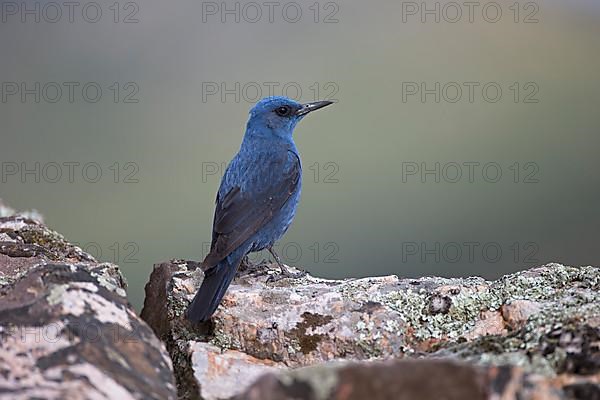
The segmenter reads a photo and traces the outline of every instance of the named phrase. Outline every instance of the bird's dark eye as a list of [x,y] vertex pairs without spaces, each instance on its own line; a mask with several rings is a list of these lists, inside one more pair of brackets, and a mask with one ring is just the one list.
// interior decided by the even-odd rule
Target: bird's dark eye
[[287,106],[282,106],[275,109],[275,113],[280,116],[283,117],[289,116],[291,112],[291,107]]

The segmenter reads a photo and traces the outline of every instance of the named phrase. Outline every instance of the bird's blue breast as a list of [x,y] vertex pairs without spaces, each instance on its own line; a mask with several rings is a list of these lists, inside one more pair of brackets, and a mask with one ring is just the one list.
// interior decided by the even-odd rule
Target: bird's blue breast
[[274,214],[272,219],[261,229],[255,234],[252,240],[253,242],[252,251],[259,251],[271,246],[285,234],[292,222],[295,216],[300,197],[301,189],[301,182],[299,182],[298,188],[279,211]]
[[248,196],[255,199],[256,204],[264,200],[261,193],[261,188],[278,183],[279,180],[289,179],[289,172],[299,168],[300,173],[298,182],[290,196],[280,209],[274,210],[271,219],[253,234],[247,243],[250,247],[250,251],[259,251],[271,246],[283,236],[293,221],[300,198],[301,188],[301,175],[300,158],[294,143],[275,143],[268,147],[261,144],[249,147],[247,142],[230,163],[224,176],[219,191],[220,195],[225,195],[232,187],[239,186],[242,192]]
[[[279,211],[274,212],[272,219],[253,236],[252,241],[253,243],[251,251],[259,251],[271,246],[283,236],[286,232],[294,219],[300,198],[301,190],[301,175],[300,175],[298,184],[295,190],[287,201]],[[287,155],[288,160],[287,167],[291,169],[294,163],[300,163],[299,156],[295,153],[290,151]]]

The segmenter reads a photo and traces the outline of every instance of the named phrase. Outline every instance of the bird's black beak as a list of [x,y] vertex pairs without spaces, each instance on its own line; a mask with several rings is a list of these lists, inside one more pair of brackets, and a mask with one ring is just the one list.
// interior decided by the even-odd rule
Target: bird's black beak
[[297,116],[302,116],[314,111],[330,105],[334,103],[331,101],[318,101],[316,102],[306,103],[302,105],[302,106],[296,113]]

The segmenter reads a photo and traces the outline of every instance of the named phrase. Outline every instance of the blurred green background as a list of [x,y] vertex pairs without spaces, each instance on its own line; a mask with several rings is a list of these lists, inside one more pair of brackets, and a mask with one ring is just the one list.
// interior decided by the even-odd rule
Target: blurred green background
[[[238,149],[249,109],[260,91],[269,95],[269,86],[304,101],[333,97],[338,103],[305,119],[294,132],[304,165],[304,190],[296,221],[278,247],[287,262],[324,277],[349,277],[388,274],[413,277],[435,274],[445,276],[479,275],[489,278],[549,261],[597,265],[600,260],[600,163],[598,152],[600,145],[600,6],[594,1],[497,2],[502,15],[482,1],[470,20],[466,6],[457,22],[455,6],[439,2],[439,24],[430,13],[422,23],[421,2],[365,1],[278,3],[269,22],[269,9],[261,3],[238,2],[238,13],[221,15],[222,2],[152,2],[97,2],[95,7],[82,2],[69,22],[69,10],[63,6],[61,19],[49,2],[27,2],[33,14],[23,13],[21,2],[1,2],[0,43],[0,79],[2,83],[0,160],[2,168],[0,196],[16,209],[38,208],[50,226],[102,259],[120,264],[128,280],[130,301],[140,309],[145,285],[153,263],[172,258],[202,259],[209,247],[214,199],[222,168]],[[407,91],[423,84],[434,93],[409,95]],[[464,82],[477,82],[472,102]],[[76,82],[71,100],[65,82]],[[462,88],[462,97],[454,102],[457,86]],[[57,86],[62,86],[62,97],[55,102]],[[227,9],[236,11],[236,2],[227,2]],[[497,86],[503,95],[493,103]],[[92,103],[97,86],[103,93]],[[229,92],[222,98],[222,82]]]

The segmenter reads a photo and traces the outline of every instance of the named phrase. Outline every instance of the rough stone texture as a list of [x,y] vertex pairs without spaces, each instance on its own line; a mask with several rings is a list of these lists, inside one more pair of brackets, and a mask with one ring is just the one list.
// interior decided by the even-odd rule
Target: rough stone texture
[[342,366],[317,366],[298,369],[278,375],[272,374],[264,375],[243,393],[235,397],[236,400],[283,400],[287,399],[306,400],[312,399],[359,400],[440,400],[483,400],[487,399],[552,400],[561,400],[561,392],[551,385],[549,381],[541,380],[535,376],[524,374],[521,369],[509,366],[497,367],[476,367],[468,364],[445,360],[401,360],[396,361],[365,363],[354,363]]
[[0,202],[0,256],[0,399],[175,399],[176,393],[171,361],[164,346],[156,337],[148,325],[135,315],[125,296],[125,283],[116,265],[98,262],[77,247],[70,244],[59,234],[49,229],[39,222],[15,213]]
[[[427,277],[419,279],[399,279],[395,276],[341,280],[328,280],[311,277],[267,283],[267,276],[277,269],[266,265],[261,272],[239,276],[229,290],[211,323],[203,326],[190,326],[182,316],[202,280],[203,274],[196,263],[175,260],[156,265],[146,289],[147,294],[142,316],[166,343],[175,365],[180,398],[216,399],[239,395],[254,399],[252,389],[264,394],[267,387],[275,388],[287,375],[264,377],[243,396],[248,380],[232,380],[232,373],[220,367],[225,362],[245,370],[272,368],[293,369],[337,360],[356,361],[408,358],[433,359],[446,358],[468,362],[473,371],[470,379],[484,379],[479,387],[491,393],[519,393],[520,398],[573,398],[588,399],[600,395],[600,270],[595,267],[573,267],[551,264],[488,281],[477,277],[458,279]],[[333,374],[350,374],[349,382],[368,382],[371,371],[360,372],[363,366],[353,366],[348,370],[323,367]],[[304,384],[297,383],[304,389],[298,398],[361,398],[337,393],[332,397]],[[375,368],[390,368],[389,377],[398,367],[402,371],[420,366],[400,364]],[[439,372],[433,369],[420,375],[435,383]],[[382,372],[381,388],[387,387],[386,372]],[[500,384],[488,375],[500,373]],[[499,399],[512,399],[517,395],[503,394]],[[429,367],[446,368],[443,363]],[[546,397],[536,394],[550,392]],[[351,393],[359,389],[357,383]],[[494,392],[489,387],[500,387]]]
[[260,360],[241,352],[234,350],[227,350],[223,351],[219,348],[211,344],[200,342],[195,342],[191,344],[190,351],[192,355],[191,362],[194,367],[194,377],[197,381],[204,382],[210,382],[210,393],[213,397],[222,398],[227,398],[231,396],[232,390],[241,387],[248,387],[262,375],[271,372],[278,372],[285,367],[270,360]]

